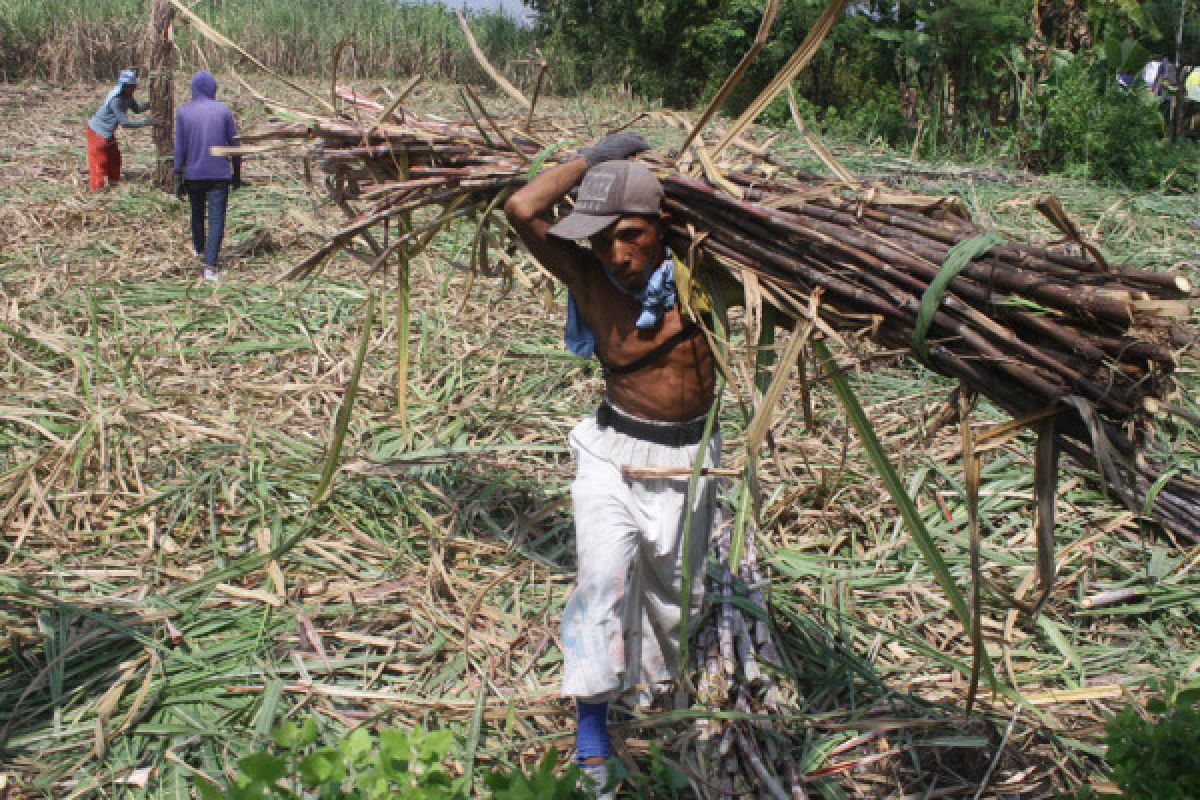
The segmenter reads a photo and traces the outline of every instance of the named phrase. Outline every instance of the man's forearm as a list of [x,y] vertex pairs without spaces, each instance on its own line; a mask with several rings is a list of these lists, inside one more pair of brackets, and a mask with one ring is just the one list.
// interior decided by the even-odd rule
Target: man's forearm
[[583,264],[574,244],[549,237],[548,232],[552,224],[552,209],[561,199],[581,182],[589,167],[588,160],[580,157],[554,167],[541,173],[506,201],[504,211],[510,223],[534,258],[557,278],[570,286],[581,277]]
[[557,203],[581,182],[589,167],[588,161],[582,156],[563,163],[541,173],[511,197],[506,206],[506,210],[520,219],[548,218],[550,212]]
[[115,109],[115,115],[120,126],[131,129],[152,126],[153,120],[144,120],[136,121],[130,118],[120,109]]

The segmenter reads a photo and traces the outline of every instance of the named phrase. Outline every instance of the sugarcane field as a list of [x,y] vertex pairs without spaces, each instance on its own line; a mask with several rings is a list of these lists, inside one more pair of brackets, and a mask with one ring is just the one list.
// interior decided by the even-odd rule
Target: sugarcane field
[[609,798],[1200,800],[1200,12],[1194,0],[951,0],[850,4],[846,0],[616,1],[534,0],[6,0],[0,7],[0,799]]

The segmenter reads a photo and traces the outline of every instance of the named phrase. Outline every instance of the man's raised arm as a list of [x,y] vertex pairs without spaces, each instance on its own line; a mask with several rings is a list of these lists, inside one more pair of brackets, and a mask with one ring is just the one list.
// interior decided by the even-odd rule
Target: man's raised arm
[[[134,120],[128,116],[123,108],[119,98],[112,100],[112,107],[115,116],[120,126],[131,129],[136,128],[149,127],[155,124],[155,119]],[[131,101],[132,106],[137,113],[136,105],[136,101]]]
[[549,271],[569,286],[577,287],[585,264],[579,248],[569,241],[549,234],[552,223],[551,214],[555,205],[582,181],[590,168],[606,161],[625,159],[650,148],[639,134],[625,132],[610,135],[591,148],[583,150],[580,156],[541,173],[509,198],[504,209],[509,220],[533,256]]
[[542,172],[508,199],[504,207],[505,214],[529,251],[547,270],[568,285],[577,284],[583,264],[578,248],[569,242],[550,236],[548,232],[552,224],[551,214],[554,206],[578,184],[591,166],[586,158],[581,156]]

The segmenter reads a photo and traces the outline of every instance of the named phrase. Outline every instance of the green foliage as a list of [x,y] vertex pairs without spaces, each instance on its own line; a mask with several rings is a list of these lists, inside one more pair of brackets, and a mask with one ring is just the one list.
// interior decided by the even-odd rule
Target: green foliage
[[1174,57],[1180,12],[1184,13],[1184,32],[1180,56],[1180,64],[1195,64],[1200,58],[1200,15],[1196,14],[1194,5],[1187,7],[1178,0],[1093,0],[1087,4],[1089,19],[1098,38],[1136,39],[1155,57]]
[[[454,734],[447,730],[385,730],[375,734],[363,727],[325,744],[319,744],[316,722],[310,717],[301,723],[286,720],[271,733],[272,749],[249,754],[237,761],[238,772],[233,782],[223,788],[203,779],[196,783],[203,800],[249,800],[253,798],[280,798],[317,797],[329,800],[464,800],[475,796],[467,778],[453,776],[446,764],[458,747]],[[559,775],[557,751],[550,749],[531,775],[518,768],[495,770],[484,779],[494,800],[576,800],[586,796],[579,787],[579,768],[573,764]]]
[[671,763],[664,757],[661,746],[654,741],[650,745],[650,763],[643,777],[635,780],[618,761],[610,762],[610,782],[625,781],[630,785],[624,795],[642,800],[680,800],[693,797],[687,775]]
[[1132,38],[1120,39],[1116,36],[1108,36],[1104,43],[1101,55],[1111,72],[1135,75],[1139,73],[1151,59],[1150,53],[1142,45]]
[[[883,86],[916,85],[929,96],[941,90],[947,78],[971,101],[992,101],[996,73],[1001,70],[1001,56],[1028,37],[1027,3],[1011,0],[942,0],[919,4],[853,4],[797,81],[799,90],[820,107],[834,106],[843,119],[849,109],[865,109],[858,126],[880,116]],[[538,13],[537,31],[561,62],[578,64],[577,82],[628,82],[636,90],[672,105],[689,105],[713,94],[752,43],[764,9],[761,0],[614,2],[599,4],[581,0],[531,0]],[[730,110],[739,110],[762,89],[797,48],[827,4],[822,0],[783,0],[768,41],[730,101]],[[879,132],[887,139],[897,139],[895,120],[889,118]]]
[[[626,83],[642,94],[662,99],[669,106],[687,106],[701,101],[716,90],[753,42],[764,9],[761,0],[659,0],[594,3],[587,0],[531,0],[530,4],[538,13],[536,30],[557,65],[572,71],[565,84]],[[800,81],[812,79],[822,87],[812,93],[817,101],[825,94],[855,98],[862,83],[856,72],[888,72],[885,52],[878,60],[858,46],[852,62],[847,60],[856,42],[867,41],[868,19],[849,15],[834,30]],[[744,81],[731,98],[728,109],[737,111],[753,98],[791,56],[827,3],[820,0],[783,0],[771,36]]]
[[[480,796],[498,800],[583,800],[593,795],[581,785],[581,770],[574,762],[561,770],[557,751],[552,747],[530,773],[518,767],[495,768],[483,778],[483,793],[474,790],[465,777],[455,777],[447,765],[459,753],[455,734],[445,729],[382,730],[376,735],[363,726],[339,738],[320,741],[315,720],[308,718],[301,722],[285,721],[271,732],[271,748],[239,758],[235,780],[223,787],[202,779],[196,783],[203,800],[246,800],[264,798],[287,800],[312,796],[328,800],[463,800]],[[630,796],[650,800],[690,797],[688,777],[665,757],[658,744],[651,744],[650,762],[642,775],[634,777],[615,759],[610,762],[610,783],[624,782]]]
[[[1141,188],[1166,180],[1190,189],[1196,181],[1191,148],[1165,145],[1163,118],[1155,100],[1144,92],[1122,90],[1115,84],[1115,72],[1137,72],[1149,57],[1174,53],[1174,43],[1163,38],[1163,31],[1174,33],[1178,20],[1178,2],[1117,0],[1084,4],[1079,20],[1103,46],[1094,55],[1056,50],[1062,31],[1043,19],[1043,42],[1030,27],[1030,0],[923,0],[919,3],[852,3],[794,85],[804,115],[814,132],[908,149],[924,121],[920,154],[933,157],[1016,158],[1032,168],[1053,170]],[[615,0],[601,4],[585,0],[530,0],[538,14],[536,30],[556,65],[572,70],[565,86],[618,82],[673,106],[694,105],[711,96],[754,41],[764,4],[761,0]],[[826,5],[825,0],[783,0],[770,38],[724,110],[735,114],[754,98],[788,59]],[[1182,60],[1200,56],[1200,15],[1185,20]],[[780,128],[793,125],[784,99],[777,99],[764,113],[760,121]]]
[[995,93],[995,79],[1012,44],[1024,41],[1029,35],[1027,4],[986,0],[944,0],[940,2],[908,6],[908,12],[901,11],[891,25],[882,26],[872,33],[878,38],[898,44],[897,61],[901,78],[908,83],[922,88],[927,95],[941,87],[947,80],[952,81],[960,101],[985,102]]
[[1200,687],[1193,687],[1177,692],[1169,689],[1165,698],[1151,700],[1146,709],[1158,718],[1146,719],[1129,707],[1110,719],[1106,726],[1108,751],[1106,757],[1113,770],[1115,779],[1126,800],[1195,800],[1200,794]]
[[[893,86],[877,86],[864,91],[862,99],[841,109],[833,105],[820,108],[803,96],[797,96],[796,104],[807,130],[834,138],[879,142],[895,147],[905,146],[912,140],[913,128],[901,113],[899,93]],[[759,120],[761,124],[786,129],[794,127],[786,95],[781,95],[766,108]]]
[[1088,63],[1084,58],[1076,58],[1059,71],[1050,90],[1040,144],[1046,167],[1104,181],[1143,187],[1158,185],[1167,170],[1171,155],[1160,142],[1164,132],[1164,123],[1155,97],[1138,83],[1131,89],[1121,88],[1107,67]]
[[490,789],[495,800],[572,800],[589,796],[580,786],[580,769],[573,762],[562,776],[556,775],[557,755],[555,750],[551,749],[531,775],[520,770],[494,771],[485,778],[485,785]]

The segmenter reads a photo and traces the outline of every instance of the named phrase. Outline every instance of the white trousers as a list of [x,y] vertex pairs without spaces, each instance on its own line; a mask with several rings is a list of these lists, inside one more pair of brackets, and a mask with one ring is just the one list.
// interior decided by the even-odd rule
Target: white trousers
[[[567,603],[562,624],[564,658],[562,694],[588,702],[602,702],[634,690],[646,691],[677,677],[683,566],[683,533],[689,477],[630,481],[623,476],[621,466],[693,468],[700,446],[673,447],[646,442],[598,425],[593,414],[578,423],[569,439],[579,467],[572,487],[578,563],[576,585]],[[701,477],[694,500],[688,559],[691,565],[691,614],[698,613],[703,596],[705,556],[716,505],[717,481],[712,477]],[[705,455],[705,466],[718,467],[721,445],[720,434],[714,432]]]

